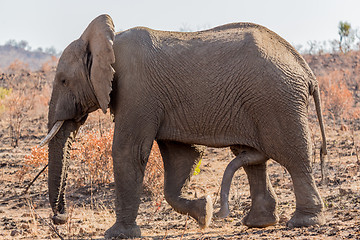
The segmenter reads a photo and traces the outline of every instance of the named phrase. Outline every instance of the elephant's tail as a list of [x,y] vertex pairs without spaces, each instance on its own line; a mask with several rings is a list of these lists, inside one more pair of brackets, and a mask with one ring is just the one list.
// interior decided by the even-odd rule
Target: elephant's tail
[[316,111],[320,127],[322,138],[322,145],[320,151],[320,157],[323,158],[325,154],[326,156],[327,154],[327,149],[326,138],[325,129],[324,125],[322,112],[321,107],[320,96],[320,92],[319,87],[317,82],[312,86],[311,90],[313,91],[310,91],[313,96],[316,109]]

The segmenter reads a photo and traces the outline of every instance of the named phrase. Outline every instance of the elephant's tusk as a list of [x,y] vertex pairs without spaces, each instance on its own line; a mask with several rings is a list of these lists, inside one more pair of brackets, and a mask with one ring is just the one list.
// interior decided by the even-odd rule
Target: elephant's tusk
[[39,145],[39,149],[40,148],[44,146],[49,143],[51,139],[55,136],[60,129],[64,122],[65,121],[57,121],[52,128],[45,138],[43,139]]

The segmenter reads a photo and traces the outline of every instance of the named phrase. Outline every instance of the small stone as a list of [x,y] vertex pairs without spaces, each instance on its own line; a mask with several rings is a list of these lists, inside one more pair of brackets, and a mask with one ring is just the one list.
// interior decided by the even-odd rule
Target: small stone
[[12,230],[10,236],[15,236],[19,234],[20,232],[17,230]]
[[29,229],[30,228],[28,224],[23,224],[19,226],[21,227],[19,228],[24,229]]
[[85,234],[87,232],[82,228],[80,228],[79,233],[81,235]]
[[347,195],[352,194],[352,190],[351,189],[347,189],[339,188],[339,193],[342,197],[343,196]]

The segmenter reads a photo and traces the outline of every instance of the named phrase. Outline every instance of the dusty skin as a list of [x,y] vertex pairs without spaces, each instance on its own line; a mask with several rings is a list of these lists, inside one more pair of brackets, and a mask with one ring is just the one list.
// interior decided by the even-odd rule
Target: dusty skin
[[[269,174],[279,201],[278,210],[280,222],[274,226],[263,229],[259,228],[248,228],[240,223],[242,219],[250,209],[250,198],[249,187],[244,170],[240,170],[235,174],[230,192],[229,203],[231,212],[229,217],[223,220],[213,220],[209,228],[202,231],[198,229],[198,224],[192,219],[177,213],[166,203],[163,196],[158,196],[158,201],[151,201],[144,194],[139,209],[138,224],[142,229],[143,239],[277,239],[358,239],[360,232],[360,200],[358,196],[360,189],[360,174],[352,138],[352,131],[341,131],[339,125],[327,127],[329,148],[329,184],[324,186],[318,186],[326,206],[326,217],[327,223],[323,226],[316,226],[291,229],[285,226],[295,208],[294,195],[289,174],[278,164],[269,160]],[[46,130],[33,127],[38,124],[30,124],[25,127],[34,134],[24,139],[18,148],[14,149],[9,146],[9,137],[1,137],[0,160],[0,239],[59,239],[52,227],[65,239],[103,239],[104,232],[115,220],[113,212],[113,185],[77,188],[70,183],[67,194],[71,203],[70,208],[70,220],[64,225],[54,227],[51,220],[52,213],[48,202],[46,174],[41,176],[30,189],[28,197],[24,198],[17,197],[40,169],[35,169],[25,177],[26,182],[20,182],[17,177],[16,172],[21,168],[24,155],[29,153],[31,147],[39,143]],[[229,149],[208,148],[202,161],[200,174],[193,177],[186,192],[192,197],[209,194],[215,202],[215,212],[219,209],[219,192],[222,175],[226,166],[233,158]],[[318,151],[313,166],[316,183],[320,182]],[[314,118],[312,122],[313,136],[319,145],[319,132]],[[75,181],[77,173],[74,164],[70,170],[69,180]],[[360,143],[360,130],[354,132],[355,142]],[[5,129],[2,121],[1,129]],[[359,130],[359,121],[356,126]]]
[[[253,23],[231,23],[203,31],[186,33],[161,31],[138,27],[117,33],[110,15],[103,14],[92,20],[79,38],[68,45],[59,59],[49,105],[48,122],[49,133],[48,178],[49,198],[55,224],[65,224],[69,215],[65,193],[71,146],[80,126],[85,123],[89,113],[99,109],[106,113],[108,108],[113,115],[115,124],[112,153],[115,188],[115,204],[116,222],[105,233],[105,237],[141,237],[141,229],[136,222],[138,214],[143,178],[147,161],[154,139],[158,144],[164,164],[164,197],[174,210],[197,220],[200,228],[207,228],[212,215],[212,198],[200,196],[194,199],[182,196],[182,190],[192,172],[193,165],[200,161],[203,152],[194,144],[212,147],[245,146],[253,148],[284,166],[292,177],[296,201],[296,211],[287,224],[291,227],[311,226],[325,224],[324,205],[317,189],[311,170],[311,143],[308,119],[308,103],[313,96],[322,136],[322,154],[327,155],[325,133],[323,125],[319,86],[315,76],[301,55],[287,42],[271,30]],[[251,227],[263,227],[275,224],[279,220],[276,210],[276,197],[264,164],[243,167],[249,179],[252,206],[244,221],[245,225]]]

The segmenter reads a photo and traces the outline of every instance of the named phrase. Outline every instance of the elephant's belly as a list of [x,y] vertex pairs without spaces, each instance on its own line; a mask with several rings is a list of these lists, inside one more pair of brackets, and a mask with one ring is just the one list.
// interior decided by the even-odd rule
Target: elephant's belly
[[[221,104],[221,102],[213,100],[208,104],[200,103],[202,102],[208,102],[204,100],[198,104],[194,103],[189,105],[183,105],[177,109],[176,107],[171,111],[166,112],[157,134],[157,139],[176,141],[191,144],[196,144],[214,147],[224,147],[234,145],[246,145],[253,146],[257,140],[257,129],[252,119],[245,110],[244,106],[248,106],[240,101],[236,102],[229,101],[228,104]],[[181,102],[186,102],[185,100]]]
[[190,136],[191,135],[183,136],[168,136],[161,134],[159,134],[157,138],[158,140],[162,140],[173,141],[191,144],[203,145],[211,147],[225,147],[233,145],[244,144],[239,143],[239,139],[231,139],[233,140],[228,139],[226,140],[218,138],[214,138],[210,139],[208,137],[202,136],[204,137]]
[[209,133],[203,133],[195,131],[187,131],[183,129],[173,127],[169,128],[161,127],[157,135],[157,140],[164,140],[181,142],[190,144],[194,144],[203,145],[211,147],[225,147],[235,145],[249,145],[249,139],[242,133],[238,131],[235,131],[227,133],[215,133],[217,132]]

